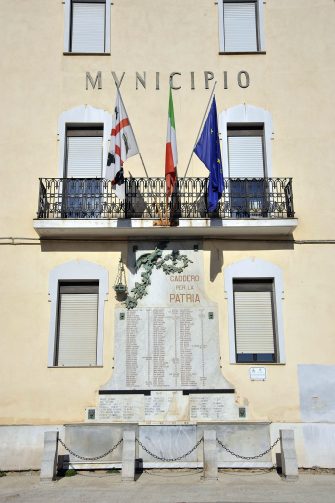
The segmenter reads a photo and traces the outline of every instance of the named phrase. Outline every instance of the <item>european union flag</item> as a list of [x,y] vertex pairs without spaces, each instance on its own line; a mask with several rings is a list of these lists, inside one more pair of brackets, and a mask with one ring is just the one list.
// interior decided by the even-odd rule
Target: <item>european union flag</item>
[[208,192],[208,211],[213,212],[217,208],[218,202],[222,196],[224,185],[219,137],[218,133],[217,114],[216,102],[214,95],[210,110],[205,123],[200,137],[194,149],[194,151],[199,158],[205,165],[209,171]]

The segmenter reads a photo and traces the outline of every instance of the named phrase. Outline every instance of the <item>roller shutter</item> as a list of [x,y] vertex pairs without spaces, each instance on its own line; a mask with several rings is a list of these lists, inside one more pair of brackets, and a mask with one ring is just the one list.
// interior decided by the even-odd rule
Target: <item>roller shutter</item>
[[72,293],[76,290],[72,287],[70,292],[60,290],[59,297],[58,347],[57,354],[57,366],[85,366],[96,365],[97,339],[98,313],[98,287],[92,287],[88,289],[88,293],[84,292],[78,286],[78,293]]
[[71,51],[79,53],[103,53],[105,50],[105,3],[98,3],[94,2],[90,3],[84,2],[72,2],[72,36]]
[[69,136],[67,139],[67,178],[96,178],[94,177],[102,178],[103,147],[103,140],[101,136]]
[[225,52],[257,52],[258,48],[257,39],[256,4],[256,2],[223,2],[224,44],[224,48]]
[[273,354],[275,350],[274,345],[274,334],[272,304],[272,294],[270,291],[256,292],[252,291],[248,292],[234,291],[235,317],[236,349],[237,353],[247,353],[252,354],[256,353],[269,354]]
[[263,178],[264,176],[263,141],[263,136],[228,136],[228,143],[229,169],[229,176],[232,178]]

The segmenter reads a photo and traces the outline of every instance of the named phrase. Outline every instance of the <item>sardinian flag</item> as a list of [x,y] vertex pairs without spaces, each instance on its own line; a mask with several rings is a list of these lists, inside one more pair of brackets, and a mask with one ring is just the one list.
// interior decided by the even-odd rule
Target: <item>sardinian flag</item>
[[138,146],[123,103],[118,89],[117,88],[116,101],[113,117],[110,145],[107,162],[106,173],[106,179],[112,180],[112,187],[119,199],[124,200],[125,198],[125,185],[123,165],[126,159],[139,153]]

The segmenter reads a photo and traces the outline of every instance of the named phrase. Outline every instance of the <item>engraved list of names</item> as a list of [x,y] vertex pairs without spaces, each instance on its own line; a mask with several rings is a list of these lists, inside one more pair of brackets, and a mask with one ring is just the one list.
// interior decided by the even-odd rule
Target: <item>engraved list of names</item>
[[119,318],[117,325],[118,337],[117,363],[113,379],[119,389],[171,389],[206,388],[211,385],[209,378],[213,364],[213,355],[218,355],[217,338],[211,336],[213,330],[207,308],[193,307],[151,307],[137,308],[125,312],[124,320]]

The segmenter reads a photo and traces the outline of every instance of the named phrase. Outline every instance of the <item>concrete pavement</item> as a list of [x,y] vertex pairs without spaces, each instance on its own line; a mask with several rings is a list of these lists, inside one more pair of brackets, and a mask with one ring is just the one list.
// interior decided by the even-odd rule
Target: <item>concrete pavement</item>
[[51,483],[40,483],[38,473],[20,474],[9,474],[5,477],[0,478],[0,503],[61,503],[173,503],[309,503],[335,503],[335,474],[329,473],[300,473],[298,481],[288,482],[280,478],[276,472],[261,472],[225,471],[219,473],[219,480],[214,482],[205,482],[201,480],[201,472],[192,470],[148,470],[141,475],[136,482],[122,482],[120,473],[92,472],[81,472],[76,476],[63,478]]

